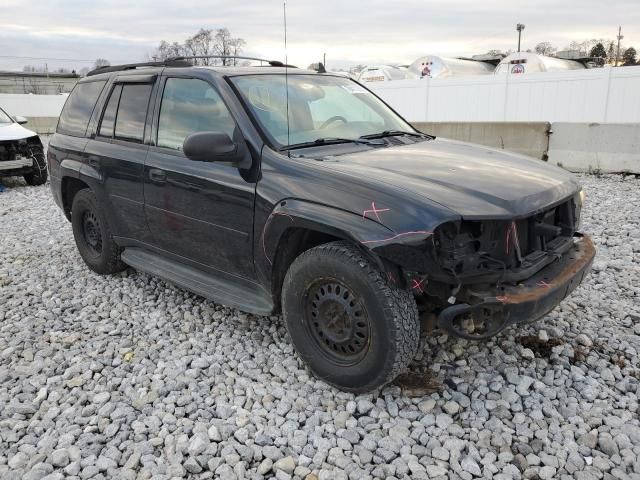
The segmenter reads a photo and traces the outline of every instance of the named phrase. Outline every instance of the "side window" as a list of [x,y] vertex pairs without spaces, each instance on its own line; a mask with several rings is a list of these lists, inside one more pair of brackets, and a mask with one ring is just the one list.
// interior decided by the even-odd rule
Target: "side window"
[[110,96],[102,118],[101,124],[99,130],[99,136],[113,137],[116,113],[122,89],[122,85],[116,85],[113,89]]
[[216,131],[226,133],[232,138],[235,127],[235,123],[225,104],[213,87],[203,80],[180,78],[169,78],[166,82],[162,98],[159,117],[157,146],[178,150],[182,150],[183,143],[186,137],[195,132],[210,131]]
[[66,102],[60,116],[58,123],[57,131],[64,134],[83,137],[85,135],[88,123],[94,109],[99,96],[106,82],[104,81],[95,81],[93,82],[78,83],[74,88]]
[[114,137],[120,139],[132,141],[141,143],[143,139],[145,122],[151,92],[152,88],[152,84],[123,84],[116,116]]

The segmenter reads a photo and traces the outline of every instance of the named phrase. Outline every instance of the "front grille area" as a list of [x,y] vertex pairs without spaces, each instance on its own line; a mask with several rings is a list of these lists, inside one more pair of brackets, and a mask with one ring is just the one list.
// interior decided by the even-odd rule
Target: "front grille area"
[[32,147],[28,139],[22,139],[20,140],[0,141],[0,162],[7,161],[13,161],[22,157],[31,158],[32,156],[31,147]]
[[572,239],[576,227],[580,209],[572,199],[526,218],[507,221],[503,220],[465,221],[445,224],[438,228],[434,237],[434,243],[437,260],[443,270],[460,279],[469,276],[503,272],[510,270],[527,268],[547,257]]

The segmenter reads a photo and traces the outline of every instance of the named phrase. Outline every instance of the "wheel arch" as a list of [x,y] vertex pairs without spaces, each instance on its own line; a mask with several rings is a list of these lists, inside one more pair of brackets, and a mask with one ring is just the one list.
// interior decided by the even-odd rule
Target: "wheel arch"
[[269,283],[276,311],[280,311],[280,301],[281,291],[285,276],[290,266],[297,257],[306,251],[317,246],[339,240],[349,241],[384,271],[389,263],[366,246],[367,239],[389,236],[391,231],[385,226],[356,214],[324,205],[297,200],[286,200],[279,203],[266,219],[261,233],[258,239],[257,254],[257,266]]
[[86,182],[79,178],[70,176],[64,176],[61,181],[61,194],[63,210],[66,218],[71,221],[71,209],[75,195],[81,190],[91,188]]

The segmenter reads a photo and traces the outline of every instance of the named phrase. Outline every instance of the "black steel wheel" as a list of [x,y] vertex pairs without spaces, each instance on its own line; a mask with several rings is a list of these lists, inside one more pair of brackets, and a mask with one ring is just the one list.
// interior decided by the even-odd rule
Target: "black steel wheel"
[[411,292],[388,283],[375,264],[356,246],[347,242],[333,242],[308,250],[295,259],[286,274],[282,289],[282,304],[284,318],[295,349],[316,376],[326,382],[346,391],[365,392],[381,387],[390,382],[405,369],[414,356],[419,344],[419,324],[417,307]]
[[87,266],[97,273],[104,274],[115,273],[123,270],[125,266],[120,259],[120,249],[114,241],[106,218],[94,193],[88,189],[84,189],[77,192],[73,199],[71,213],[71,219],[74,238],[79,252]]
[[337,279],[322,279],[311,286],[307,291],[305,321],[312,337],[327,357],[337,364],[351,365],[357,362],[364,354],[370,339],[370,327],[368,314],[361,298],[357,296],[345,285]]
[[83,221],[82,223],[84,240],[88,248],[98,257],[102,252],[102,234],[99,221],[95,213],[90,210],[85,210],[83,216]]

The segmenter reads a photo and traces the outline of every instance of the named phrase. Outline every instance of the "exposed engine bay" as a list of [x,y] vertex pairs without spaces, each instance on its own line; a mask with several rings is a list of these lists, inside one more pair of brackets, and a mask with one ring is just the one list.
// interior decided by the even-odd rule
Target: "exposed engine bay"
[[37,136],[15,140],[8,140],[0,141],[0,175],[22,175],[21,171],[15,171],[27,168],[38,167],[36,155],[43,155],[43,149],[42,144]]
[[[524,319],[531,320],[544,315],[576,286],[590,267],[595,251],[589,238],[577,232],[582,205],[582,193],[527,217],[508,220],[461,220],[440,225],[422,248],[421,255],[416,251],[412,261],[417,271],[405,270],[405,282],[413,291],[423,314],[449,333],[466,339],[482,339],[491,337],[510,324]],[[403,259],[406,265],[407,253],[405,248]],[[393,251],[389,248],[385,253],[393,255]]]

